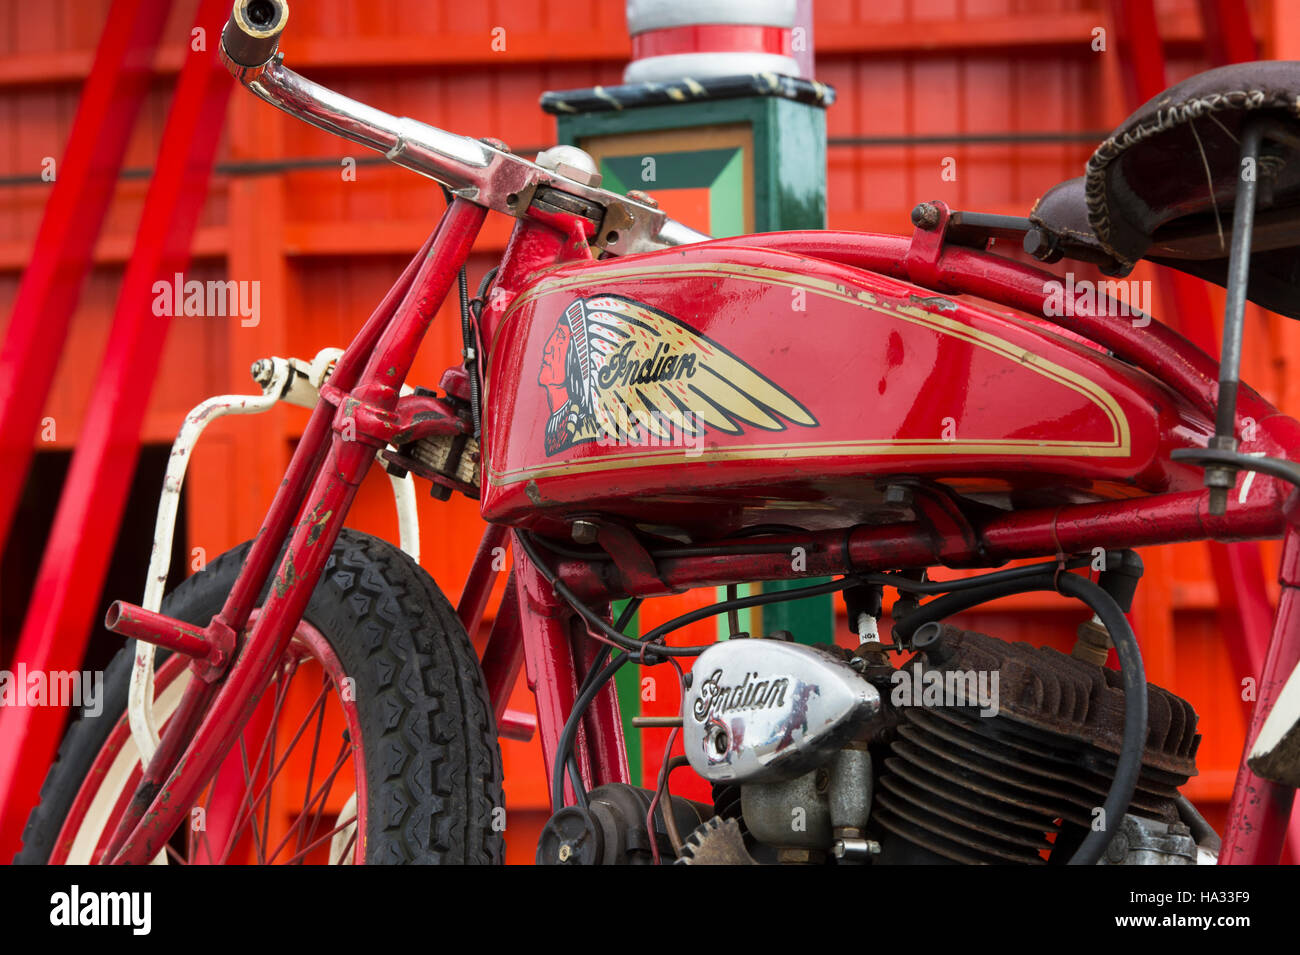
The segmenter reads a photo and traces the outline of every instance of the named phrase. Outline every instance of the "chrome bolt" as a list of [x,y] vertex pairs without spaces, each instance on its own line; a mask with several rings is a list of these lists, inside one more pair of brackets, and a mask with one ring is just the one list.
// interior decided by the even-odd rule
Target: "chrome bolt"
[[838,859],[863,859],[880,853],[881,847],[877,841],[851,837],[837,840],[832,847],[831,854]]

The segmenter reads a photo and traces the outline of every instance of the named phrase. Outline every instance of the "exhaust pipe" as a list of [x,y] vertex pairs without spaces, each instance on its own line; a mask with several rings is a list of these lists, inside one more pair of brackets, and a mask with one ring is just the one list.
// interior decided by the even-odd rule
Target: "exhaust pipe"
[[231,16],[222,32],[221,46],[225,57],[239,67],[255,70],[266,66],[276,55],[279,38],[288,21],[289,11],[287,0],[235,0]]

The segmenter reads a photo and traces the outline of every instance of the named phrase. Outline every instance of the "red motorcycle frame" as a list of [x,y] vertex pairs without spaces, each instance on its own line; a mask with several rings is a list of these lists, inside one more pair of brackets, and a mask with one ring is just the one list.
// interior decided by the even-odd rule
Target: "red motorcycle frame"
[[[108,629],[193,657],[196,672],[104,856],[118,863],[146,863],[156,856],[219,767],[272,679],[275,663],[287,649],[360,484],[379,450],[429,437],[469,435],[474,424],[455,402],[400,391],[426,332],[464,265],[498,187],[488,174],[474,180],[476,199],[465,198],[459,168],[400,122],[391,145],[381,137],[362,138],[399,162],[435,164],[459,190],[437,228],[337,362],[244,566],[220,614],[203,630],[119,601],[108,614]],[[991,566],[1009,560],[1199,540],[1284,539],[1281,596],[1247,739],[1254,739],[1286,679],[1300,662],[1300,510],[1287,482],[1259,474],[1255,492],[1215,516],[1205,489],[1174,480],[1163,494],[1016,510],[974,524],[934,512],[924,533],[914,524],[862,525],[765,538],[764,543],[805,547],[807,565],[796,574],[781,547],[747,548],[744,536],[709,543],[728,555],[704,552],[640,562],[634,541],[609,572],[578,558],[557,557],[550,569],[569,594],[594,607],[627,596],[653,596],[689,587],[928,566]],[[947,240],[950,213],[937,202],[938,222],[911,237],[794,231],[721,240],[695,247],[723,254],[794,253],[832,268],[847,267],[908,284],[924,295],[966,293],[1035,316],[1044,316],[1051,273]],[[513,578],[480,662],[498,722],[521,666],[536,697],[539,734],[546,764],[553,764],[562,732],[599,644],[585,637],[572,604],[520,547],[516,546]],[[480,342],[496,342],[512,303],[543,270],[597,268],[591,244],[603,238],[606,251],[616,251],[619,238],[580,213],[533,208],[512,191],[518,220],[477,327]],[[1218,365],[1189,342],[1157,323],[1136,334],[1093,311],[1058,322],[1066,336],[1098,346],[1155,377],[1204,422],[1215,418]],[[1242,758],[1219,862],[1272,863],[1279,859],[1295,790],[1255,776]],[[587,786],[630,780],[616,695],[608,686],[595,699],[580,724],[573,752]],[[284,109],[287,100],[315,123],[361,139],[362,119],[379,126],[374,110],[344,123],[340,98],[311,85],[274,87],[297,79],[268,57],[259,68],[231,62],[242,81]],[[465,629],[474,634],[483,617],[496,573],[492,562],[512,530],[496,522],[485,531],[457,609]],[[1279,458],[1300,444],[1300,425],[1243,388],[1238,411],[1258,422],[1255,449]],[[269,598],[241,644],[258,593],[270,577]],[[449,392],[464,388],[465,377],[453,369],[443,381]],[[631,498],[638,493],[635,471],[619,488]],[[545,529],[545,517],[510,522]],[[897,461],[900,473],[916,462]]]

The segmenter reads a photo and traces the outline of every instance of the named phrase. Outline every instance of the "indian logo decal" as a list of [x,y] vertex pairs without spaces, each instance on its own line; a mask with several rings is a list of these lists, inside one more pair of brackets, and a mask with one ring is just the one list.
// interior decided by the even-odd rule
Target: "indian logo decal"
[[589,442],[639,445],[699,441],[708,430],[737,435],[747,426],[769,431],[785,431],[787,422],[813,428],[818,422],[799,401],[727,350],[673,318],[646,305],[617,296],[603,295],[576,300],[567,307],[545,345],[538,382],[546,391],[550,412],[545,434],[545,451],[550,456],[574,445]]
[[780,709],[786,705],[786,696],[790,686],[790,679],[784,676],[760,680],[758,671],[746,672],[739,684],[729,685],[723,683],[723,669],[716,669],[702,685],[692,710],[692,714],[695,720],[702,723],[711,718],[717,718],[729,713],[758,709]]

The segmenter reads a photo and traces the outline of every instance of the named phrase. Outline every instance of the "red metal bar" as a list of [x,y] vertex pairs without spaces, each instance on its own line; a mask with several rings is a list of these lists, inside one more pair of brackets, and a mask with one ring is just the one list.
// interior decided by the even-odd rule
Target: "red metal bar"
[[[630,776],[620,706],[615,684],[612,680],[609,685],[593,699],[582,719],[592,766],[592,783],[597,786],[612,783],[630,783]],[[582,655],[584,676],[590,670],[600,649],[596,641],[585,637],[585,626],[574,653]],[[603,614],[608,618],[608,606]]]
[[[93,248],[114,191],[130,134],[149,87],[152,60],[171,4],[168,0],[116,0],[109,11],[71,131],[37,235],[30,263],[24,271],[0,355],[0,461],[0,543],[6,539],[31,459],[33,443],[82,286],[91,265]],[[0,827],[0,857],[6,858],[9,844]]]
[[217,616],[203,629],[123,601],[115,601],[106,613],[105,626],[110,632],[172,650],[193,658],[195,674],[204,682],[215,682],[223,674],[233,655],[237,642],[236,633]]
[[[469,254],[486,214],[486,210],[457,198],[444,217],[432,249],[393,319],[379,334],[375,349],[353,395],[349,395],[335,412],[330,450],[316,477],[301,518],[296,525],[266,601],[243,648],[183,756],[137,826],[114,859],[115,863],[144,864],[160,850],[216,771],[257,706],[295,632],[361,482],[373,461],[376,444],[357,433],[354,439],[345,439],[355,428],[350,412],[359,400],[369,400],[382,410],[393,411],[404,375],[429,325]],[[355,365],[350,360],[344,370],[350,374]],[[402,376],[389,374],[387,369],[400,369]]]
[[498,724],[505,715],[510,697],[524,659],[524,648],[521,629],[517,582],[512,572],[507,581],[505,592],[482,656],[482,667],[485,679],[485,686]]
[[[508,529],[503,525],[488,524],[485,528],[458,603],[457,613],[469,636],[473,639],[477,633],[499,569],[495,567],[498,557],[504,555],[504,550],[497,551],[507,545]],[[509,589],[502,601],[502,609],[510,606],[513,599],[513,591]],[[498,621],[501,613],[498,609]],[[484,663],[486,667],[486,650]]]
[[492,342],[509,303],[535,276],[539,269],[591,256],[586,243],[580,244],[586,256],[575,251],[574,242],[565,232],[531,219],[521,219],[513,229],[493,284],[493,293],[486,304],[480,320],[480,340],[486,342]]
[[[316,406],[295,451],[282,486],[273,502],[222,612],[209,625],[214,628],[224,626],[235,632],[243,630],[321,463],[327,449],[335,408],[323,400]],[[206,695],[195,708],[184,709],[185,719],[174,717],[163,731],[161,743],[110,845],[112,858],[141,819],[181,753],[199,727],[212,694]],[[330,379],[341,387],[352,387],[364,360],[410,290],[423,263],[428,259],[438,232],[436,228],[377,307],[335,367]]]
[[[220,616],[234,631],[242,630],[269,575],[327,449],[334,409],[328,402],[320,402],[314,410],[292,458],[281,490],[276,496],[245,562],[244,568],[226,601]],[[336,364],[329,383],[337,390],[346,391],[356,383],[362,365],[409,292],[423,264],[427,261],[442,226],[441,221],[374,311]]]
[[[527,681],[535,696],[539,732],[544,765],[550,773],[554,765],[560,735],[576,700],[578,679],[567,630],[574,612],[562,603],[520,547],[515,547],[514,576],[517,584]],[[590,768],[584,727],[580,725],[575,739],[574,753],[583,779],[590,781]],[[573,791],[566,774],[565,799],[573,799]]]
[[1219,859],[1220,864],[1276,864],[1281,857],[1291,820],[1295,788],[1258,777],[1246,764],[1246,757],[1285,683],[1300,661],[1300,529],[1294,515],[1286,537],[1279,579],[1283,587],[1272,635],[1258,685],[1258,700],[1252,713],[1242,758],[1229,807],[1228,822]]
[[115,601],[110,607],[105,620],[106,628],[125,637],[140,640],[196,658],[206,658],[213,646],[200,629],[173,619],[121,601]]
[[508,709],[509,700],[524,661],[524,647],[519,610],[517,586],[512,572],[509,578],[482,657],[485,686],[492,705],[499,737],[528,741],[534,736],[537,728],[537,719],[533,713]]
[[[1150,497],[1005,513],[977,527],[984,567],[1022,558],[1049,558],[1061,551],[1068,554],[1086,553],[1099,546],[1108,549],[1149,546],[1210,538],[1228,540],[1280,538],[1286,531],[1281,484],[1268,478],[1272,492],[1223,516],[1210,515],[1206,492],[1197,490]],[[833,575],[847,572],[950,565],[950,555],[967,555],[970,544],[957,535],[947,540],[919,532],[915,524],[857,527],[847,534],[842,530],[767,536],[763,543],[789,545],[749,554],[740,551],[746,540],[713,542],[738,548],[734,554],[661,558],[656,561],[657,578],[639,581],[635,596],[658,596],[688,587],[712,586],[752,580],[773,580]],[[586,560],[559,559],[550,564],[566,585],[585,601],[626,597],[621,578]],[[789,548],[799,546],[806,552],[806,567],[797,575],[791,574]]]
[[1252,61],[1258,58],[1258,47],[1252,30],[1250,12],[1246,0],[1199,0],[1207,44],[1213,65]]
[[185,742],[197,727],[216,691],[216,684],[195,678],[186,686],[179,704],[161,737],[159,746],[141,776],[103,853],[103,858],[112,858],[148,808],[170,769],[184,749]]
[[1165,68],[1161,35],[1153,0],[1110,0],[1112,18],[1117,28],[1117,37],[1123,80],[1128,103],[1134,109],[1166,88]]
[[536,733],[537,721],[534,714],[524,711],[507,709],[498,720],[498,737],[526,742],[530,741]]
[[[574,706],[580,678],[598,649],[580,619],[557,595],[520,548],[515,548],[516,561],[514,575],[518,589],[526,669],[529,686],[535,694],[544,765],[553,773],[559,739],[565,723]],[[596,695],[578,727],[573,753],[586,786],[630,781],[616,689],[612,682]],[[572,787],[565,778],[565,799],[573,799]],[[583,660],[584,670],[579,672],[578,660]]]
[[[147,194],[133,253],[119,295],[108,345],[46,547],[15,657],[31,670],[65,671],[79,667],[138,456],[138,438],[165,341],[166,319],[154,315],[150,306],[156,279],[179,272],[188,263],[190,243],[205,199],[231,86],[213,45],[209,52],[192,54],[182,69],[164,131],[161,150]],[[0,858],[17,848],[21,828],[55,750],[64,715],[58,708],[9,708],[0,714]],[[215,40],[225,16],[224,0],[202,0],[195,22]],[[42,336],[41,345],[53,362],[61,346]],[[125,26],[141,29],[133,18]]]

